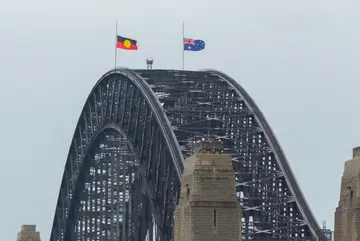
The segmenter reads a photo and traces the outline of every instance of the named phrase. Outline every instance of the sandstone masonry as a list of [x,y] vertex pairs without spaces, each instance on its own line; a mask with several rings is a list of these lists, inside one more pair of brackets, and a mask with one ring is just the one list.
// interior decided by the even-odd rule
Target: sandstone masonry
[[335,222],[334,237],[334,241],[360,241],[360,147],[358,147],[353,149],[353,159],[345,162],[344,172],[342,178],[341,182],[340,199],[335,214]]
[[232,165],[232,158],[230,154],[224,154],[222,145],[218,142],[204,141],[194,146],[194,155],[186,159],[184,163],[184,172],[182,178],[179,204],[176,209],[174,233],[174,241],[237,241],[241,240],[241,213],[239,203],[237,200],[235,188],[235,177]]
[[40,238],[40,232],[37,232],[36,229],[36,225],[23,225],[21,226],[21,230],[17,235],[17,241],[41,241]]

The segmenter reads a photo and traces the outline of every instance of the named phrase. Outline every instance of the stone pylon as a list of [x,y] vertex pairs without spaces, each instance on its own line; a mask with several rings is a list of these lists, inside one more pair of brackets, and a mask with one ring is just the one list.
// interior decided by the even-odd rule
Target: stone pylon
[[194,154],[185,160],[184,165],[184,172],[182,178],[179,204],[176,209],[174,233],[174,241],[237,241],[241,240],[241,214],[239,202],[237,200],[235,188],[235,177],[232,164],[232,158],[230,154],[224,154],[222,145],[218,142],[204,141],[194,146]]
[[36,225],[23,225],[21,226],[21,230],[17,235],[17,241],[41,241],[40,238],[40,232],[36,231]]
[[334,241],[360,241],[360,147],[353,148],[353,158],[345,162],[344,170],[341,182],[340,199],[335,214]]

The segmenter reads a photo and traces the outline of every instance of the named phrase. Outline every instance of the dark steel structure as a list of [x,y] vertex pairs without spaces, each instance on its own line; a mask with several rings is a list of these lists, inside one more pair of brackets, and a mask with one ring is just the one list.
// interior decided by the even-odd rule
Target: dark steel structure
[[309,207],[281,148],[265,118],[252,99],[236,81],[224,74],[214,70],[192,71],[164,70],[132,70],[119,68],[110,71],[101,78],[90,93],[79,118],[66,162],[55,213],[50,241],[97,240],[101,241],[114,240],[130,241],[157,240],[171,240],[173,235],[174,212],[178,196],[181,175],[183,168],[183,160],[191,154],[191,145],[205,137],[220,140],[233,156],[233,165],[236,172],[236,186],[243,213],[243,240],[321,240],[321,230]]

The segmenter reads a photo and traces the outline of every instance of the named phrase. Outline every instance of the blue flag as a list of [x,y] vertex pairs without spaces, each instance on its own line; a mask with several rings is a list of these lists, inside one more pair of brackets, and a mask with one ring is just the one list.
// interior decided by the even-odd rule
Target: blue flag
[[184,50],[187,51],[200,51],[204,49],[205,47],[205,42],[202,40],[197,40],[186,38],[184,38]]

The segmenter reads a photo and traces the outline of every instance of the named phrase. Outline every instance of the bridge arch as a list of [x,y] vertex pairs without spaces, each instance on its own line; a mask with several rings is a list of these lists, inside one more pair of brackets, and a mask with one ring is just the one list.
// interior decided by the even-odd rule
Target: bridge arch
[[108,72],[100,78],[87,99],[79,119],[68,154],[56,208],[50,241],[85,240],[143,240],[147,236],[149,240],[170,240],[172,236],[174,211],[177,200],[180,183],[179,179],[183,169],[183,159],[191,155],[191,144],[205,137],[221,140],[233,156],[233,164],[236,175],[236,187],[243,214],[243,236],[245,240],[259,239],[274,240],[320,240],[320,229],[296,181],[295,177],[277,140],[265,118],[250,96],[235,80],[216,70],[188,71],[166,70],[133,70],[118,68]]
[[[85,235],[91,233],[98,235],[99,230],[89,231],[80,230],[89,227],[99,229],[106,224],[97,224],[104,221],[98,219],[104,218],[100,215],[94,219],[86,216],[97,211],[87,209],[109,208],[105,204],[91,203],[95,200],[87,200],[86,197],[92,192],[91,188],[101,186],[95,179],[92,183],[88,183],[90,172],[91,160],[87,160],[88,153],[94,148],[94,143],[98,144],[98,137],[106,131],[113,130],[108,134],[114,139],[122,139],[117,141],[119,146],[128,146],[134,155],[133,162],[137,162],[132,171],[137,173],[136,181],[130,185],[142,185],[145,194],[149,196],[154,200],[136,200],[147,207],[153,202],[163,202],[163,206],[152,206],[155,216],[154,220],[161,231],[163,236],[170,235],[166,228],[165,219],[171,219],[172,212],[168,218],[161,210],[174,203],[177,195],[175,185],[179,184],[179,178],[183,168],[182,163],[183,159],[180,149],[170,125],[151,89],[145,81],[135,73],[125,69],[117,69],[108,72],[98,81],[88,97],[81,114],[71,144],[60,189],[51,236],[51,240],[77,240],[79,235]],[[119,228],[114,223],[107,227],[108,231],[104,233],[105,238]],[[174,185],[161,190],[157,187],[164,187],[168,182]],[[81,220],[75,220],[79,213],[84,213]],[[107,154],[113,156],[121,151],[117,150]],[[109,185],[125,185],[114,181]],[[123,213],[115,213],[109,215],[116,216],[123,215]],[[117,201],[112,196],[107,201]],[[122,219],[122,217],[116,217],[115,223]],[[119,170],[113,171],[113,175],[117,175]],[[168,172],[167,179],[158,180],[164,177]],[[103,194],[108,191],[98,190]],[[134,218],[133,223],[140,222]],[[109,145],[109,143],[101,143],[101,145]],[[142,215],[146,210],[139,211]],[[111,204],[121,206],[120,202],[116,204]],[[102,162],[111,162],[109,159]],[[108,164],[108,168],[113,168]],[[98,167],[96,171],[102,169]],[[95,195],[91,197],[96,199]],[[105,176],[101,174],[97,176]]]

